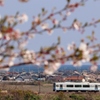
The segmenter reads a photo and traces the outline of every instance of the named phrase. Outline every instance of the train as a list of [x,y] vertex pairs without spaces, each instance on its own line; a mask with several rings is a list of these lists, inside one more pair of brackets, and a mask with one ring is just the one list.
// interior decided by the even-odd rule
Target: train
[[57,92],[61,91],[68,92],[73,92],[71,91],[76,92],[80,92],[78,91],[83,92],[100,92],[100,83],[96,83],[84,82],[57,82],[53,83],[53,91]]

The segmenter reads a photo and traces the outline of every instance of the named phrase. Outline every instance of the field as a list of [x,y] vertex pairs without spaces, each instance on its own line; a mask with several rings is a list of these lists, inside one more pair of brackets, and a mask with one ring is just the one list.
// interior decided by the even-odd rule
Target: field
[[[79,92],[61,92],[57,93],[52,91],[52,84],[41,84],[40,86],[38,85],[23,85],[19,84],[21,85],[16,84],[18,85],[4,84],[0,84],[0,88],[1,92],[3,90],[7,90],[7,91],[6,95],[2,95],[0,92],[0,95],[0,100],[100,100],[100,92],[96,93],[90,92],[83,92],[85,93]],[[1,98],[5,98],[3,99],[1,99]],[[9,98],[11,99],[6,99]],[[31,92],[28,92],[29,91]],[[17,98],[18,97],[20,98]],[[26,98],[28,99],[25,99]]]
[[14,89],[18,90],[16,89],[21,90],[19,89],[24,90],[29,90],[35,92],[48,93],[52,93],[53,92],[53,88],[52,84],[48,84],[34,85],[23,85],[17,84],[19,85],[6,84],[0,84],[0,89],[3,90],[16,90]]

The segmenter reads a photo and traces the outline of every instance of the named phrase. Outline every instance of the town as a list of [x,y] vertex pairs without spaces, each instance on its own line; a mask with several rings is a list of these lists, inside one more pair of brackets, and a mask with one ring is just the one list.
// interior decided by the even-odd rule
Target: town
[[83,81],[90,82],[100,82],[100,71],[93,72],[85,70],[81,71],[82,72],[75,70],[67,70],[63,71],[58,71],[56,72],[52,75],[46,75],[42,72],[38,72],[38,73],[32,71],[28,72],[23,71],[21,72],[0,72],[0,80],[1,84],[3,82],[9,83],[12,82],[16,82],[21,83],[19,82],[28,83],[32,83],[30,82],[34,83],[40,81],[49,83],[60,82],[68,81],[77,82],[83,82],[81,81],[85,82]]

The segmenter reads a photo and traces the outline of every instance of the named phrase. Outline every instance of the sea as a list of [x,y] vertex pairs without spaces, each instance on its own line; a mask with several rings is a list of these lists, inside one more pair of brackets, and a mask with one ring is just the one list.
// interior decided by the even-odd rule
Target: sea
[[[21,71],[30,72],[37,72],[35,73],[39,72],[43,72],[44,70],[45,69],[41,66],[33,65],[29,64],[31,65],[27,65],[17,66],[11,67],[9,71],[12,72],[23,72]],[[72,65],[61,65],[59,69],[57,70],[59,71],[63,71],[74,70],[81,71],[85,70],[90,71],[90,69],[91,65],[83,65],[80,67],[75,67]],[[96,71],[100,71],[100,65],[98,65],[98,70]]]

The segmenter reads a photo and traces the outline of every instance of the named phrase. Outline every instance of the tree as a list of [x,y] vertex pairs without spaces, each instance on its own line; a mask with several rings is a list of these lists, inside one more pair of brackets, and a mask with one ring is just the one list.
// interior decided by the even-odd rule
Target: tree
[[[82,34],[84,33],[85,35],[85,31],[87,27],[96,27],[96,26],[100,21],[100,19],[94,20],[93,20],[90,22],[85,22],[83,23],[77,19],[74,19],[71,25],[67,26],[68,25],[62,24],[69,18],[71,13],[73,13],[76,9],[80,9],[81,6],[85,7],[85,4],[89,1],[87,0],[81,0],[78,2],[73,3],[71,0],[66,0],[66,4],[64,5],[62,9],[58,10],[55,8],[51,8],[51,12],[49,12],[44,8],[42,8],[40,13],[36,16],[34,17],[32,23],[31,21],[31,26],[29,30],[23,32],[23,31],[16,30],[16,26],[27,21],[28,20],[28,16],[25,14],[21,14],[18,12],[14,15],[8,15],[0,19],[0,63],[1,69],[6,69],[16,65],[21,65],[30,64],[43,65],[45,69],[44,72],[46,74],[53,74],[60,66],[60,65],[65,63],[68,61],[72,61],[72,64],[75,66],[81,66],[84,62],[88,62],[92,63],[91,69],[92,71],[96,71],[97,69],[97,61],[98,61],[100,57],[99,55],[100,47],[100,43],[94,42],[97,40],[95,36],[95,31],[92,31],[92,34],[87,36],[88,42],[83,39],[81,39],[79,47],[74,43],[69,44],[67,48],[68,50],[66,54],[66,50],[60,45],[61,41],[60,37],[58,37],[57,42],[58,43],[54,43],[50,46],[46,47],[42,47],[36,52],[33,50],[29,50],[26,45],[29,40],[30,39],[34,39],[34,35],[40,34],[47,32],[48,34],[52,34],[52,32],[56,29],[60,29],[64,31],[64,32],[73,30],[76,31],[80,32]],[[30,2],[30,0],[19,0],[19,2],[25,3]],[[0,0],[0,5],[3,6],[4,4],[4,0]],[[95,2],[97,0],[93,1]],[[49,25],[50,22],[50,27]],[[59,15],[59,19],[58,17]]]

